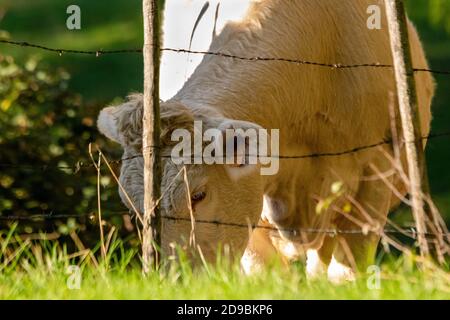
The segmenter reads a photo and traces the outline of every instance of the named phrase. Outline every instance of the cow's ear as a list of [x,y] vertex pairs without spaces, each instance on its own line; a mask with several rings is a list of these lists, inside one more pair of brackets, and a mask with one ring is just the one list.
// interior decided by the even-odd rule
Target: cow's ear
[[122,143],[119,133],[117,121],[117,117],[115,115],[116,107],[105,107],[100,113],[97,121],[97,125],[100,132],[108,138],[118,143]]
[[[119,143],[124,146],[130,146],[139,151],[142,147],[143,96],[139,94],[129,96],[126,102],[121,105],[114,107],[108,107],[103,109],[100,113],[97,123],[100,132],[112,140]],[[171,140],[171,134],[176,129],[187,129],[192,132],[194,118],[191,111],[182,104],[177,102],[162,102],[161,107],[160,119],[161,121],[161,140],[162,144],[167,146],[177,143]]]
[[224,164],[228,174],[234,181],[253,173],[259,169],[258,156],[259,133],[262,127],[254,123],[250,122],[234,120],[225,120],[220,124],[218,129],[222,132],[223,140]]
[[142,143],[142,120],[143,104],[142,95],[136,94],[129,96],[126,102],[118,106],[104,108],[100,113],[97,121],[97,125],[101,133],[110,139],[124,146],[126,145],[133,146],[139,149]]

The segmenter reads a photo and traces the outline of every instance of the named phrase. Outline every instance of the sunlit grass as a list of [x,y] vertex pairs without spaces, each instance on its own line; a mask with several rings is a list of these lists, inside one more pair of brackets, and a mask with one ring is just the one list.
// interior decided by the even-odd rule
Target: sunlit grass
[[[0,299],[446,299],[450,298],[450,281],[448,273],[437,267],[420,272],[411,259],[402,256],[382,265],[381,277],[378,288],[373,273],[361,274],[357,282],[340,285],[332,285],[325,279],[311,281],[306,279],[302,264],[295,264],[288,269],[274,265],[256,276],[244,276],[237,263],[229,263],[225,257],[213,265],[201,266],[193,269],[181,253],[179,260],[165,261],[162,268],[144,277],[141,271],[137,249],[124,249],[123,241],[115,239],[111,242],[106,257],[102,259],[88,251],[69,254],[66,249],[57,242],[22,240],[12,231],[1,235],[0,276]],[[80,287],[76,289],[79,278]],[[95,248],[93,253],[99,250]]]

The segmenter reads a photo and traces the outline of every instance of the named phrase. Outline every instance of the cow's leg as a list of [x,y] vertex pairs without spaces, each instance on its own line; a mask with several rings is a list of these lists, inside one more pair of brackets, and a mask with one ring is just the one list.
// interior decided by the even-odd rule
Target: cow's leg
[[[369,232],[367,235],[361,234],[341,234],[336,237],[336,248],[333,253],[332,260],[328,269],[328,275],[330,280],[334,282],[341,282],[344,280],[353,280],[357,271],[365,272],[368,266],[374,263],[376,250],[380,237],[378,233]],[[362,223],[373,226],[377,224],[380,229],[384,227],[390,208],[392,194],[391,190],[382,179],[361,181],[355,200],[360,206],[352,205],[352,211],[348,214],[359,220],[355,223],[342,215],[336,221],[337,228],[343,230],[362,230],[360,223]],[[372,164],[381,172],[385,172],[390,169],[390,163],[383,155]],[[365,176],[376,176],[376,172],[369,167],[364,170]],[[391,182],[393,177],[386,177]]]

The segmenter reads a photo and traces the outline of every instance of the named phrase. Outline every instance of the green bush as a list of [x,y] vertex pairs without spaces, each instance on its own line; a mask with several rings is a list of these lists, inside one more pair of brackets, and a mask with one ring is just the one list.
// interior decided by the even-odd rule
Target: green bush
[[[41,66],[38,60],[30,58],[22,65],[15,62],[12,57],[0,55],[0,216],[24,216],[38,214],[85,214],[97,210],[97,173],[94,167],[82,167],[78,172],[71,167],[80,162],[86,165],[91,163],[88,151],[89,142],[103,143],[102,137],[97,137],[95,118],[101,106],[90,104],[84,104],[80,95],[72,93],[68,88],[69,74],[61,69],[51,69]],[[101,198],[105,205],[106,215],[109,210],[124,210],[118,199],[116,186],[105,166],[102,170],[102,182]]]

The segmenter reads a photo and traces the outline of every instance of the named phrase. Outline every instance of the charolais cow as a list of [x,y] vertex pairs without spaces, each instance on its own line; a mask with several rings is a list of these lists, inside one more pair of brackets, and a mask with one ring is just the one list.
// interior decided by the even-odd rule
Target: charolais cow
[[[250,272],[261,267],[272,258],[279,256],[285,261],[306,255],[307,275],[314,276],[324,273],[332,280],[354,279],[358,269],[363,270],[372,263],[380,236],[375,232],[356,234],[338,234],[333,237],[325,233],[308,231],[334,228],[343,229],[361,229],[360,221],[383,227],[389,212],[399,201],[397,196],[405,190],[396,174],[391,174],[393,166],[390,156],[394,153],[390,144],[339,156],[295,158],[299,155],[339,152],[377,143],[391,137],[391,117],[396,90],[393,69],[372,67],[341,69],[279,61],[251,61],[207,54],[195,71],[176,95],[161,105],[163,172],[161,209],[164,216],[171,219],[162,219],[162,250],[168,253],[171,243],[185,243],[191,236],[190,214],[198,221],[219,221],[225,224],[197,223],[194,231],[196,243],[207,260],[214,259],[219,245],[228,245],[234,254],[242,257],[243,270]],[[228,23],[213,40],[210,51],[243,57],[273,57],[330,63],[353,64],[371,63],[392,64],[392,59],[384,7],[380,3],[381,29],[368,29],[368,8],[374,1],[308,0],[254,0],[242,21]],[[239,163],[180,163],[172,157],[174,148],[178,148],[180,128],[194,136],[212,129],[223,133],[223,139],[212,139],[223,146],[246,147],[248,141],[225,135],[227,129],[279,129],[277,151],[280,156],[276,174],[262,175],[259,164]],[[105,108],[99,115],[98,126],[102,133],[121,144],[125,158],[133,157],[122,164],[120,179],[125,191],[119,190],[124,203],[131,208],[126,192],[138,210],[143,211],[143,158],[133,156],[142,154],[142,125],[143,99],[141,95],[133,95],[123,105]],[[434,90],[434,82],[430,73],[415,73],[422,134],[429,134],[431,116],[430,108]],[[428,64],[417,33],[412,24],[408,22],[414,68],[427,68]],[[254,229],[249,241],[249,230],[234,225],[258,224],[270,227]],[[318,200],[334,197],[331,205],[317,209]],[[188,189],[180,171],[185,165]],[[341,191],[334,190],[338,180],[342,184]],[[375,178],[378,173],[383,173],[383,179]],[[298,230],[296,237],[291,230]]]

